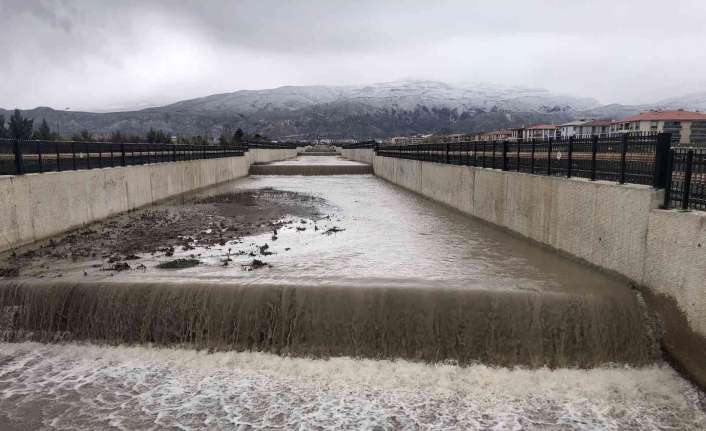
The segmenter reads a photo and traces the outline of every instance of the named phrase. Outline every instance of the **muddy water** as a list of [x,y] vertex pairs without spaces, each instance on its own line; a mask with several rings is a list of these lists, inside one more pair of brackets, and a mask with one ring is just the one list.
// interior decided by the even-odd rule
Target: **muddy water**
[[[234,196],[245,190],[279,190],[285,196],[308,195],[321,204],[316,218],[284,217],[273,231],[218,244],[174,250],[172,255],[141,253],[129,262],[134,269],[114,273],[95,268],[90,260],[64,263],[61,278],[23,279],[5,283],[0,296],[7,324],[1,333],[6,340],[94,340],[112,343],[155,343],[161,345],[185,345],[213,350],[256,350],[295,356],[401,358],[435,362],[449,360],[462,364],[481,363],[509,366],[592,367],[607,363],[649,364],[659,357],[651,318],[631,288],[578,264],[369,176],[333,176],[329,177],[253,177],[210,190],[197,199],[224,194]],[[177,270],[158,269],[158,264],[177,259],[194,259],[199,265]]]
[[69,430],[118,429],[130,430],[143,429],[406,429],[459,430],[482,429],[507,430],[703,430],[706,426],[701,395],[669,368],[654,366],[642,368],[597,368],[592,370],[502,369],[479,365],[468,367],[340,358],[325,361],[287,358],[258,353],[224,353],[208,354],[187,350],[143,348],[103,348],[85,345],[20,344],[0,344],[0,428],[4,430],[48,429]]
[[[256,233],[223,242],[195,242],[168,252],[137,252],[126,271],[104,271],[100,259],[60,259],[41,262],[19,278],[0,282],[0,336],[17,343],[0,344],[0,429],[202,428],[445,429],[704,429],[699,393],[660,362],[651,318],[631,288],[595,271],[374,178],[360,175],[323,177],[251,177],[203,192],[197,199],[252,190],[269,190],[248,195],[273,200],[281,190],[286,197],[311,195],[318,209],[284,216],[273,227],[265,220]],[[175,270],[159,270],[156,265],[176,259],[196,259],[198,266]],[[77,341],[101,342],[103,347],[71,344]],[[32,344],[25,340],[70,342],[63,344]],[[119,347],[123,344],[153,347]]]
[[[45,275],[48,280],[58,274],[53,268],[60,268],[63,279],[126,281],[171,280],[203,280],[261,284],[359,286],[363,285],[473,288],[535,292],[557,292],[620,296],[629,290],[624,284],[549,251],[394,186],[371,175],[316,177],[294,176],[270,176],[250,177],[205,192],[202,197],[256,190],[269,189],[268,199],[273,200],[277,190],[311,196],[320,204],[318,216],[285,217],[273,240],[273,230],[262,224],[265,233],[244,236],[236,241],[186,249],[177,248],[172,257],[161,253],[136,253],[140,259],[130,261],[132,268],[144,264],[147,269],[108,273],[92,265],[102,262],[89,259],[49,262],[47,268],[37,267],[29,276]],[[161,271],[154,269],[158,263],[174,259],[196,257],[203,263],[197,267],[174,271]],[[271,265],[258,271],[242,270],[255,257]],[[264,244],[268,246],[264,254],[260,251]],[[319,160],[328,157],[310,157]],[[229,257],[228,266],[222,266]]]

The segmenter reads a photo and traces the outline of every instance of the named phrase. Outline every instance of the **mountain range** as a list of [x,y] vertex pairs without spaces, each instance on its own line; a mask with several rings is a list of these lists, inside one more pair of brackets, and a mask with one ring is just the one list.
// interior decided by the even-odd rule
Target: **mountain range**
[[[453,85],[432,81],[398,81],[360,86],[289,86],[263,90],[245,90],[186,100],[163,106],[131,111],[99,113],[64,111],[43,107],[23,111],[23,115],[39,121],[46,119],[51,128],[67,136],[85,129],[94,134],[106,134],[115,131],[131,134],[144,134],[150,129],[162,129],[171,134],[184,136],[201,135],[217,136],[241,128],[249,133],[258,133],[274,139],[351,138],[379,138],[420,133],[466,133],[539,123],[558,123],[581,118],[618,118],[651,109],[679,109],[706,110],[706,91],[643,105],[602,105],[593,99],[553,93],[546,90],[521,87],[503,87],[488,85]],[[9,116],[10,110],[0,109],[0,115]]]

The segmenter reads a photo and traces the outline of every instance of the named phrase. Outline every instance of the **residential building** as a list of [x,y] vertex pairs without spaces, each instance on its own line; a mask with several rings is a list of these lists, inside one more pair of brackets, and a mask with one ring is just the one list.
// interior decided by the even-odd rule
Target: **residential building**
[[586,119],[577,120],[562,124],[559,126],[560,136],[563,137],[581,136],[583,131],[583,126],[590,122]]
[[519,141],[523,140],[525,128],[523,127],[519,128],[516,128],[510,129],[510,136],[509,140],[512,141]]
[[627,117],[617,121],[612,126],[611,131],[617,133],[640,132],[668,132],[672,133],[672,145],[706,145],[706,114],[699,112],[693,112],[681,110],[671,111],[650,111]]
[[486,141],[484,142],[497,141],[510,140],[512,134],[511,130],[504,130],[499,130],[487,132],[477,133],[470,136],[470,141]]
[[604,136],[610,134],[615,120],[605,119],[599,120],[593,120],[585,123],[580,127],[580,131],[578,134],[581,136],[586,136],[593,135]]
[[457,133],[459,134],[451,134],[443,136],[442,142],[457,143],[461,142],[465,142],[471,140],[471,137],[467,134]]
[[560,130],[559,126],[546,124],[541,124],[537,125],[531,126],[524,128],[523,139],[527,140],[532,139],[541,139],[556,138],[560,136]]
[[420,144],[433,135],[427,134],[429,135],[422,135],[402,136],[394,137],[390,138],[390,143],[394,145],[401,145]]

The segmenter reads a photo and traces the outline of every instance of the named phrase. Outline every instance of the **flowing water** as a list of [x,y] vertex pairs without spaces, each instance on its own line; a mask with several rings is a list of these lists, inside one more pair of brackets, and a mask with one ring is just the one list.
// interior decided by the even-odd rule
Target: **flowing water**
[[0,428],[4,430],[50,429],[69,430],[124,429],[213,429],[313,429],[552,430],[703,430],[706,424],[699,393],[668,367],[572,369],[506,369],[477,365],[468,367],[342,358],[323,360],[287,358],[259,353],[205,353],[188,350],[36,344],[0,344]]
[[[319,428],[594,429],[701,429],[705,423],[698,392],[660,362],[656,326],[637,293],[626,284],[548,250],[367,175],[251,177],[205,191],[190,200],[255,189],[309,194],[321,202],[321,217],[284,217],[274,232],[251,235],[216,245],[186,247],[165,253],[139,253],[131,263],[144,269],[110,273],[97,269],[101,263],[90,259],[39,264],[23,278],[0,282],[0,337],[12,344],[0,344],[0,418],[18,429],[34,428],[231,428]],[[198,259],[198,266],[175,270],[158,269],[159,263],[179,259]],[[73,344],[87,341],[101,343],[103,347]],[[68,342],[64,344],[34,344],[30,341]],[[254,267],[253,256],[264,262]]]
[[[624,284],[577,263],[388,184],[372,176],[291,177],[251,177],[208,191],[209,195],[264,188],[310,194],[323,199],[325,216],[315,220],[294,220],[280,228],[274,241],[271,232],[212,247],[177,251],[169,259],[196,256],[204,263],[196,267],[172,271],[154,269],[164,256],[143,254],[140,261],[148,271],[128,271],[108,275],[87,263],[71,262],[60,279],[6,283],[0,297],[13,328],[4,332],[6,340],[94,340],[111,343],[147,343],[187,345],[215,350],[258,350],[290,355],[338,356],[343,355],[372,358],[403,358],[430,361],[452,360],[462,364],[478,362],[501,365],[590,367],[608,363],[649,364],[657,358],[658,350],[649,316],[636,293]],[[243,252],[259,250],[267,244],[266,256],[258,256],[270,266],[250,271],[242,270],[253,257]],[[221,263],[228,250],[238,247],[243,253],[233,255],[227,267]]]

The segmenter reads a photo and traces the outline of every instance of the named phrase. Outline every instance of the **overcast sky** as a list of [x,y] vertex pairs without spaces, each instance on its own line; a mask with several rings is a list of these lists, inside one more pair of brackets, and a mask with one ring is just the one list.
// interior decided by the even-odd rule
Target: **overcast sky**
[[290,85],[327,84],[363,84],[413,78],[446,81],[539,87],[562,93],[593,97],[604,103],[639,103],[706,89],[706,0],[594,0],[494,1],[368,0],[346,1],[203,0],[199,1],[99,0],[0,0],[0,53],[0,108],[47,106],[58,108],[98,110],[164,103],[216,93]]

